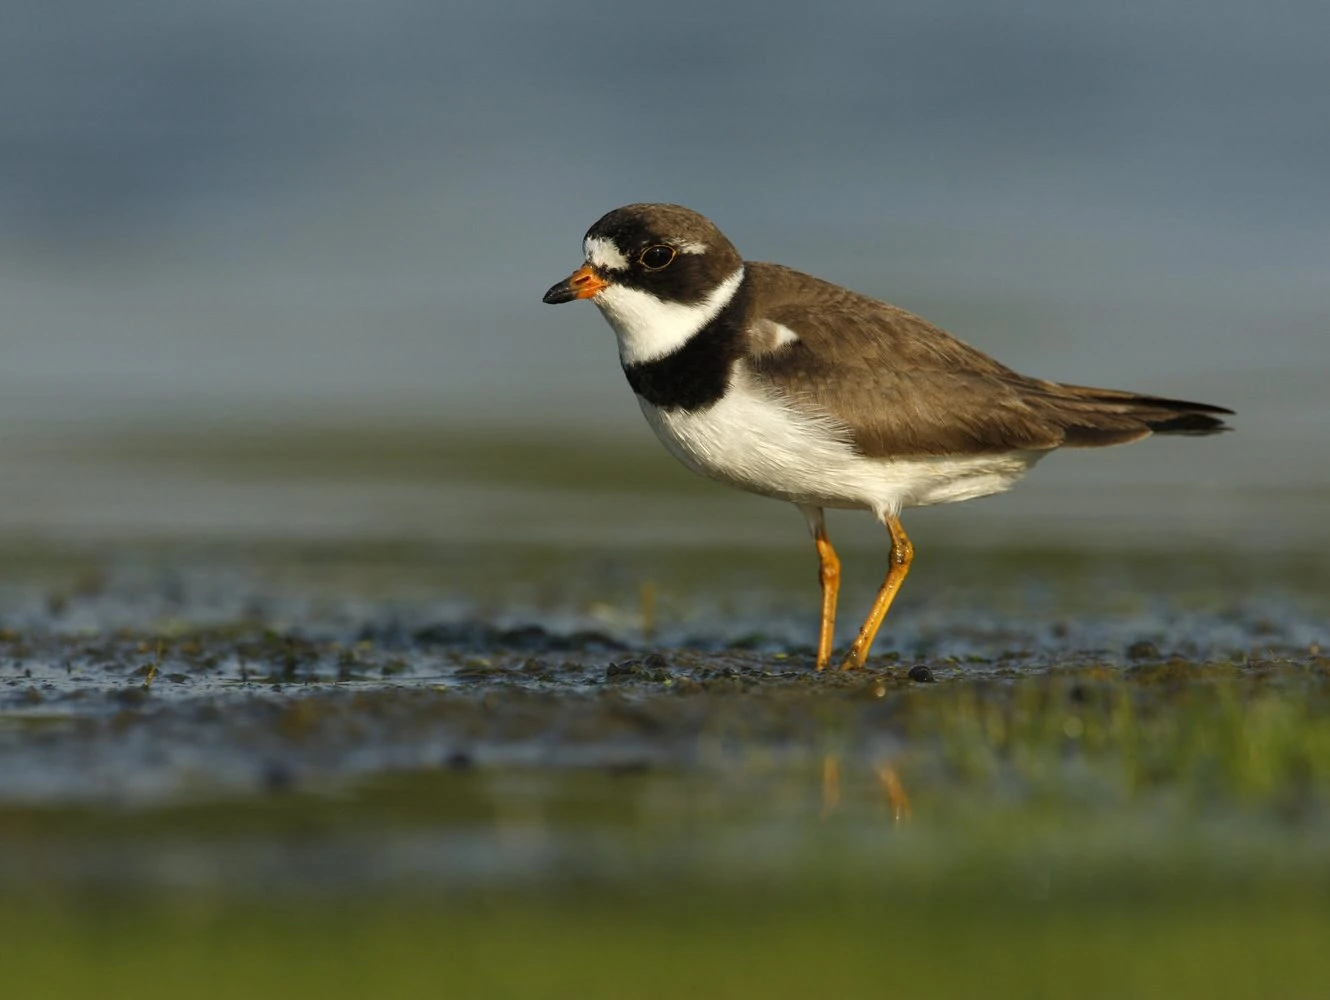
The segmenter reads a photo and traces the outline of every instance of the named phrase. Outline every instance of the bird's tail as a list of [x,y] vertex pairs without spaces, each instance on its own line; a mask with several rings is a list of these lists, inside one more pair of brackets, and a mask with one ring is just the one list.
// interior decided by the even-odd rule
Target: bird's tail
[[1064,445],[1072,447],[1096,447],[1130,442],[1152,434],[1168,434],[1203,436],[1231,430],[1221,416],[1233,414],[1232,410],[1209,404],[1144,395],[1122,391],[1044,382],[1039,406],[1047,416],[1063,427],[1065,434]]

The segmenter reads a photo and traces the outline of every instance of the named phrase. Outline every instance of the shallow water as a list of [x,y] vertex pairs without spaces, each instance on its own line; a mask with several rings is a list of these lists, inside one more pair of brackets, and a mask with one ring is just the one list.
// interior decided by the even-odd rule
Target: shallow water
[[[647,548],[608,556],[575,550],[471,547],[325,549],[158,549],[149,557],[90,552],[45,562],[29,551],[25,574],[49,579],[8,582],[0,644],[0,799],[18,808],[87,805],[169,809],[175,802],[342,790],[401,773],[524,771],[538,785],[582,780],[578,774],[625,770],[728,781],[754,764],[802,783],[830,756],[864,773],[903,754],[935,755],[933,737],[915,721],[934,710],[920,691],[940,691],[944,703],[984,697],[1006,706],[1028,687],[1045,699],[1080,683],[1166,706],[1176,693],[1227,683],[1241,700],[1273,689],[1318,695],[1325,668],[1326,591],[1323,565],[1307,560],[1103,555],[1092,557],[1011,551],[979,557],[941,549],[911,582],[864,672],[818,674],[811,669],[816,593],[805,561],[786,554],[681,553]],[[867,601],[862,580],[846,588],[845,616]],[[1272,583],[1251,594],[1253,577]]]
[[[854,957],[886,951],[914,995],[956,995],[992,980],[1064,982],[1070,968],[1103,967],[1098,982],[1129,992],[1145,982],[1232,996],[1262,975],[1256,951],[1226,946],[1225,974],[1179,968],[1166,955],[1230,940],[1286,954],[1283,983],[1321,982],[1330,850],[1330,566],[1306,521],[1287,526],[1286,545],[1195,546],[1184,533],[1138,533],[1097,524],[1078,547],[1073,517],[1046,534],[1032,520],[979,544],[919,517],[916,564],[865,671],[815,673],[816,562],[798,519],[782,505],[727,494],[615,451],[524,465],[521,451],[452,445],[433,466],[368,445],[315,448],[155,439],[100,448],[114,489],[33,504],[29,533],[10,521],[0,553],[0,916],[23,958],[15,978],[73,997],[119,982],[139,995],[248,995],[257,980],[279,989],[355,996],[354,985],[458,969],[460,995],[616,996],[641,968],[672,968],[655,995],[716,991],[738,961],[770,970],[770,996],[797,995],[810,967],[851,992],[875,993],[881,970]],[[847,643],[884,569],[883,543],[866,519],[833,519],[845,569],[838,638]],[[934,966],[958,949],[994,957],[939,978]],[[175,980],[152,942],[167,942],[190,970]],[[949,929],[935,939],[909,913]],[[851,912],[864,926],[832,930]],[[1063,934],[1056,953],[1033,946]]]

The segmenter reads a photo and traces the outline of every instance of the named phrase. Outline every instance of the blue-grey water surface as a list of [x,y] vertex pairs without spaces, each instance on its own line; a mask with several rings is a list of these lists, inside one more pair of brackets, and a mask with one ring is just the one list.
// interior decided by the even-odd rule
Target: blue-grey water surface
[[[498,425],[574,441],[585,431],[655,449],[619,372],[609,332],[591,307],[545,308],[539,294],[578,262],[579,235],[602,211],[629,200],[677,200],[711,214],[749,257],[777,259],[902,303],[1031,374],[1212,401],[1236,408],[1238,433],[1219,440],[1164,442],[1044,463],[1019,495],[932,517],[980,538],[1007,531],[1015,518],[1070,538],[1139,533],[1211,544],[1324,545],[1319,512],[1330,488],[1330,303],[1330,14],[1320,2],[1113,4],[926,2],[750,5],[682,2],[663,8],[590,2],[460,4],[152,1],[128,7],[18,3],[0,40],[0,301],[4,302],[0,404],[4,534],[126,536],[125,514],[186,533],[210,506],[225,509],[206,524],[242,531],[254,520],[308,535],[330,505],[329,523],[394,520],[402,498],[317,492],[311,521],[284,492],[218,503],[217,481],[176,490],[171,476],[103,460],[51,463],[47,447],[118,427],[214,430],[253,425],[425,425],[467,435]],[[410,522],[500,529],[494,517],[449,518],[467,499],[455,491]]]

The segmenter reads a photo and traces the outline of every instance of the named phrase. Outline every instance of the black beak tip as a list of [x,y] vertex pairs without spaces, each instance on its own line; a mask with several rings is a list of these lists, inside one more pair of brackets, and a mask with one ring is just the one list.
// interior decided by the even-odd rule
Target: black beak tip
[[549,288],[543,296],[542,301],[547,304],[559,304],[571,301],[576,298],[576,294],[567,280],[558,283]]

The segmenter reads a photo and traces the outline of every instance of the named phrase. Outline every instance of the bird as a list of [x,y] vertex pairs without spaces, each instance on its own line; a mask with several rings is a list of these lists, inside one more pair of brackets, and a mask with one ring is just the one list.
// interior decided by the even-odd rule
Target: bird
[[1132,442],[1156,434],[1205,436],[1231,429],[1221,418],[1234,412],[1221,406],[1026,377],[905,309],[778,264],[747,261],[709,218],[680,205],[641,202],[614,209],[595,222],[583,237],[583,265],[544,293],[545,304],[591,299],[615,333],[622,368],[650,426],[668,451],[692,471],[746,491],[791,502],[803,513],[817,550],[822,601],[815,669],[825,670],[831,662],[841,565],[825,527],[824,509],[869,510],[885,527],[890,540],[888,571],[865,620],[841,662],[842,669],[861,668],[914,559],[914,548],[899,519],[905,508],[962,501],[1006,491],[1043,457],[1060,447],[1089,448]]

